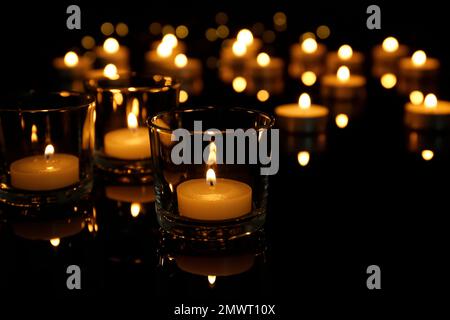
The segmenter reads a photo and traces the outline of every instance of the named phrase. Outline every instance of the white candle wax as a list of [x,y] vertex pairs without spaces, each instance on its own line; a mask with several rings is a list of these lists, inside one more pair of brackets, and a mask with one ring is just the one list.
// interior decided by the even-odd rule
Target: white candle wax
[[130,160],[145,159],[150,157],[150,146],[149,133],[147,128],[137,128],[133,129],[125,128],[116,130],[106,133],[104,140],[104,150],[106,155],[116,158],[126,160]]
[[40,155],[27,157],[13,162],[10,167],[11,183],[13,187],[20,189],[32,191],[43,191],[59,189],[72,185],[79,181],[79,159],[73,155],[65,154],[53,154],[50,156]]
[[204,179],[194,179],[183,182],[177,188],[178,207],[180,215],[193,219],[200,220],[208,220],[212,221],[232,219],[245,215],[251,212],[252,206],[252,189],[247,184],[234,180],[221,178],[216,181],[215,185],[212,185]]

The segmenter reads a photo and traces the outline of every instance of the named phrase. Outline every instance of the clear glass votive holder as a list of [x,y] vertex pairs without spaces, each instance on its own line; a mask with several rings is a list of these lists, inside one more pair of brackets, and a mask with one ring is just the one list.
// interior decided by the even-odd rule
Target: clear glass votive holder
[[[271,147],[271,135],[274,118],[262,112],[241,108],[221,108],[208,107],[160,113],[148,120],[152,148],[156,202],[156,211],[159,224],[166,231],[185,239],[209,241],[226,241],[250,234],[261,228],[265,222],[268,186],[268,175],[263,173],[266,166],[270,166],[267,161],[261,161],[263,152],[270,158],[272,152],[279,152]],[[181,134],[180,141],[174,141]],[[242,140],[242,132],[246,135]]]
[[95,93],[97,102],[95,130],[96,134],[95,153],[95,166],[102,171],[107,179],[123,183],[144,183],[152,180],[150,159],[151,157],[149,135],[145,122],[148,118],[159,112],[172,109],[178,107],[180,84],[169,77],[157,75],[151,76],[145,76],[132,73],[122,73],[111,79],[104,77],[87,80],[87,91]]
[[95,99],[92,95],[63,91],[52,93],[43,93],[33,92],[17,95],[3,96],[0,102],[0,153],[1,157],[0,172],[0,201],[6,204],[23,207],[43,207],[47,205],[63,204],[80,199],[87,195],[92,189],[93,169],[94,127]]

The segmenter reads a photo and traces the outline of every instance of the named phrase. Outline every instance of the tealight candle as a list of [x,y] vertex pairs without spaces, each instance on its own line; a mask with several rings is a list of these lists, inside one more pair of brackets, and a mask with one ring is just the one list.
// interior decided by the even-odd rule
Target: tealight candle
[[372,53],[374,61],[372,72],[376,77],[380,77],[385,74],[389,73],[398,74],[398,65],[401,58],[405,57],[408,53],[408,47],[405,45],[401,45],[396,38],[392,37],[387,37],[382,44],[375,47]]
[[66,77],[72,80],[78,79],[82,79],[85,75],[87,71],[91,68],[92,62],[89,58],[84,56],[80,57],[73,51],[68,51],[64,57],[59,57],[53,60],[53,64],[56,70],[60,72],[63,77]]
[[221,178],[217,179],[213,169],[208,169],[206,179],[194,179],[186,181],[177,186],[177,190],[178,208],[180,215],[191,219],[213,221],[225,220],[238,218],[250,213],[252,208],[252,190],[249,185],[239,181]]
[[323,67],[325,60],[326,51],[326,47],[322,44],[317,43],[315,39],[311,38],[308,38],[303,40],[301,44],[297,43],[291,46],[291,63],[289,67],[289,74],[294,78],[301,77],[302,74],[306,72],[314,72],[314,74],[319,75],[323,74]]
[[114,38],[107,38],[104,42],[102,47],[97,47],[95,51],[99,67],[103,67],[109,64],[115,64],[118,68],[122,68],[127,69],[129,66],[129,50],[125,47],[120,45],[118,41]]
[[282,59],[278,58],[271,58],[267,53],[263,52],[258,54],[257,58],[248,62],[245,78],[249,79],[247,90],[248,92],[255,93],[259,90],[263,89],[274,94],[280,93],[283,89],[283,67],[284,65]]
[[105,134],[104,139],[104,151],[107,156],[124,160],[134,160],[150,158],[150,143],[148,129],[143,127],[138,127],[138,123],[136,115],[132,112],[129,112],[127,119],[128,128],[119,129],[111,131]]
[[350,69],[352,73],[357,74],[363,74],[363,69],[364,57],[362,53],[353,51],[352,47],[346,44],[340,47],[337,52],[332,52],[327,55],[326,64],[327,73],[332,74],[336,73],[340,66],[345,65]]
[[437,84],[437,79],[440,66],[439,60],[432,58],[428,58],[426,54],[423,50],[419,50],[414,52],[411,58],[401,58],[399,66],[399,81],[398,88],[401,93],[408,94],[412,91],[417,89],[429,91],[435,91]]
[[321,90],[322,96],[326,99],[330,98],[343,99],[352,99],[359,96],[364,95],[364,88],[366,83],[366,79],[362,76],[358,75],[352,75],[348,67],[346,66],[341,66],[338,70],[336,74],[330,75],[326,75],[322,77]]
[[290,132],[318,132],[325,131],[329,112],[326,107],[318,105],[311,105],[311,99],[307,93],[302,93],[299,98],[298,104],[292,104],[282,105],[275,108],[275,112],[280,128]]
[[45,191],[59,189],[70,186],[79,181],[79,159],[75,156],[67,154],[55,154],[53,145],[49,144],[45,149],[44,155],[40,155],[23,158],[13,162],[10,167],[11,184],[14,188],[32,191]]
[[405,105],[405,125],[410,128],[416,130],[444,130],[450,128],[450,102],[446,101],[438,100],[434,94],[428,94],[423,101],[413,100]]

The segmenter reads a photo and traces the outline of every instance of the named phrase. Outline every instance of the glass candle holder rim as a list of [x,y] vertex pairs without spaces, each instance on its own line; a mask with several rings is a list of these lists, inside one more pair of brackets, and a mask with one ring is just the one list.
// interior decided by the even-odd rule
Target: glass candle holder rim
[[[70,111],[81,108],[87,107],[93,103],[95,103],[95,98],[92,94],[73,91],[52,91],[48,92],[40,91],[30,91],[25,93],[16,93],[11,95],[8,99],[17,100],[17,101],[6,104],[0,103],[0,112],[8,112],[31,113],[63,112]],[[45,107],[39,106],[41,107],[35,106],[43,103],[41,101],[32,103],[27,101],[27,105],[18,106],[24,103],[23,99],[28,98],[32,99],[37,98],[49,98],[53,97],[58,97],[59,99],[72,98],[78,98],[80,99],[79,103],[72,103],[68,105],[61,106],[57,106],[50,104]],[[16,106],[8,106],[8,105],[16,104]]]
[[[213,106],[204,106],[206,107],[201,107],[186,109],[180,109],[168,111],[163,111],[158,113],[152,117],[147,119],[146,123],[148,127],[156,129],[161,132],[169,133],[178,128],[166,128],[159,125],[155,121],[165,114],[183,113],[186,112],[212,112],[220,110],[224,110],[234,112],[244,112],[250,114],[258,114],[264,117],[269,120],[268,124],[256,128],[256,130],[267,130],[273,127],[275,123],[275,117],[265,112],[258,110],[254,109],[250,109],[242,107],[233,107],[225,109]],[[198,133],[192,130],[187,130],[192,134]],[[224,134],[226,130],[223,129],[219,131]],[[208,131],[208,129],[204,129],[204,131]]]
[[[122,92],[145,91],[153,91],[157,92],[164,88],[177,88],[181,86],[181,83],[176,79],[172,77],[164,75],[158,74],[142,74],[135,72],[124,72],[118,74],[120,78],[113,79],[103,76],[97,79],[92,78],[90,79],[86,79],[86,83],[88,87],[93,88],[97,92]],[[119,81],[130,80],[130,79],[145,80],[153,81],[153,85],[139,85],[135,86],[129,85],[120,85]],[[157,84],[162,81],[163,81],[164,79],[164,84]],[[104,82],[107,85],[99,85]],[[155,79],[156,76],[159,79]]]

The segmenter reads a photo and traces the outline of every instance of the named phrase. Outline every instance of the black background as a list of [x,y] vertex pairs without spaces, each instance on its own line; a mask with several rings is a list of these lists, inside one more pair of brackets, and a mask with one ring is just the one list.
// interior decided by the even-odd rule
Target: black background
[[[112,232],[94,240],[74,239],[75,253],[41,256],[35,246],[9,235],[7,223],[0,230],[3,273],[6,294],[19,295],[32,299],[42,294],[70,299],[75,295],[95,299],[110,295],[125,300],[131,296],[165,315],[174,302],[205,302],[277,303],[284,319],[291,319],[294,312],[300,315],[312,310],[316,315],[355,315],[364,319],[378,310],[385,314],[393,306],[400,314],[423,307],[430,298],[436,307],[445,299],[448,286],[448,183],[450,176],[447,150],[437,151],[434,160],[425,163],[418,154],[408,152],[402,118],[404,99],[391,90],[382,89],[375,79],[369,78],[368,100],[363,117],[351,122],[348,128],[340,130],[331,125],[328,132],[326,153],[312,155],[311,163],[304,169],[297,164],[295,154],[282,154],[280,173],[271,178],[270,208],[266,225],[267,262],[256,266],[256,273],[233,280],[227,285],[209,290],[203,278],[171,283],[170,291],[158,290],[157,279],[164,276],[157,272],[156,241],[154,217],[149,214],[138,224],[114,217],[115,211],[102,202],[103,222],[115,226],[106,230],[127,230],[125,234]],[[388,35],[393,35],[413,49],[424,49],[429,55],[439,58],[442,64],[439,97],[450,98],[448,87],[450,77],[447,11],[443,2],[379,4],[382,11],[382,30],[366,29],[366,7],[372,3],[286,1],[245,3],[232,1],[178,2],[169,1],[79,2],[82,12],[82,30],[72,31],[65,28],[67,1],[1,4],[0,43],[3,90],[23,88],[56,88],[51,62],[53,58],[79,46],[82,36],[88,34],[102,40],[99,29],[102,22],[127,22],[131,33],[121,41],[132,50],[132,64],[135,69],[141,68],[144,54],[155,37],[148,33],[148,25],[154,21],[175,25],[184,24],[189,26],[188,55],[205,59],[219,54],[220,42],[210,43],[204,37],[205,28],[216,26],[214,15],[221,10],[228,14],[231,36],[240,29],[261,21],[270,30],[274,12],[283,11],[288,15],[288,26],[266,50],[287,60],[289,47],[303,33],[325,23],[331,28],[331,36],[325,42],[331,50],[346,42],[367,54],[368,62],[371,48]],[[188,101],[189,105],[243,105],[268,111],[281,102],[294,101],[303,87],[286,76],[286,93],[261,104],[253,97],[235,93],[217,79],[217,71],[205,68],[205,93]],[[65,273],[62,267],[69,260],[87,267],[90,281],[80,293],[64,290]],[[382,272],[382,291],[369,291],[366,287],[366,267],[372,264],[380,265]],[[144,264],[137,267],[125,262],[114,264],[109,259],[112,250],[115,254],[124,248],[126,257],[130,248],[143,256]],[[313,88],[313,99],[320,99]]]

